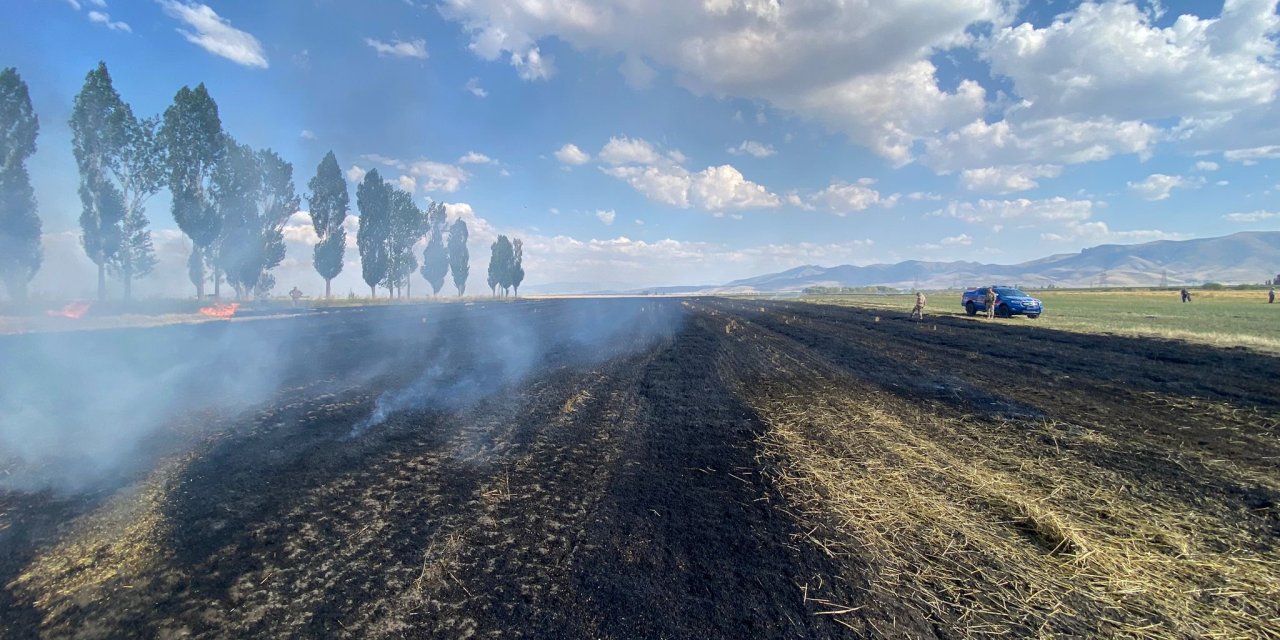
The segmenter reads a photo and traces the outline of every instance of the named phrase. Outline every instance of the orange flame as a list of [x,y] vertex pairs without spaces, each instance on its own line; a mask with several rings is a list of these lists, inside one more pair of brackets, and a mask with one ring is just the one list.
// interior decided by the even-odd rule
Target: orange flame
[[53,310],[55,309],[47,310],[47,315],[54,317],[61,317],[73,319],[78,319],[85,315],[92,305],[86,302],[73,302],[61,309]]
[[200,313],[206,316],[218,318],[229,318],[235,315],[240,303],[230,303],[228,304],[219,304],[209,307],[201,308]]

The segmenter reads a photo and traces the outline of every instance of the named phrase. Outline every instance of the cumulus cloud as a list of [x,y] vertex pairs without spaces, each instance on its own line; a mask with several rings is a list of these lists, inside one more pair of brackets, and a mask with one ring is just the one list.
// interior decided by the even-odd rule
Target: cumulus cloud
[[611,225],[614,221],[616,217],[616,212],[612,210],[597,210],[594,215],[606,225]]
[[357,165],[352,165],[345,173],[347,180],[352,183],[357,183],[363,180],[367,172],[365,169]]
[[749,155],[758,158],[765,158],[776,154],[776,150],[772,146],[751,140],[746,140],[736,147],[732,147],[728,149],[729,153],[735,155]]
[[1204,184],[1204,180],[1200,178],[1189,178],[1156,173],[1139,182],[1127,182],[1128,188],[1145,200],[1154,201],[1167,199],[1174,188],[1196,188]]
[[536,46],[523,53],[512,53],[510,57],[510,64],[516,68],[518,76],[523,80],[527,81],[546,80],[553,76],[555,72],[554,62],[552,58],[544,56]]
[[598,159],[602,162],[613,165],[632,164],[656,164],[661,160],[661,156],[649,142],[642,139],[632,139],[624,136],[620,138],[612,136],[597,155]]
[[874,182],[865,179],[855,184],[836,182],[814,195],[811,201],[838,215],[842,216],[852,212],[862,211],[882,201],[879,192],[869,187]]
[[1217,171],[1220,167],[1216,162],[1208,161],[1197,161],[1194,166],[1195,171],[1210,172]]
[[1190,238],[1190,234],[1150,229],[1128,230],[1113,230],[1104,221],[1091,221],[1087,222],[1069,222],[1061,232],[1047,232],[1041,234],[1041,239],[1048,242],[1063,242],[1068,241],[1093,243],[1110,242],[1138,243],[1162,240],[1184,240]]
[[1035,179],[1056,177],[1061,174],[1062,167],[1058,165],[1025,165],[1018,165],[991,167],[965,170],[960,173],[960,182],[967,190],[1003,194],[1034,189],[1040,185]]
[[982,49],[995,74],[1011,79],[1031,114],[1149,120],[1203,115],[1271,101],[1280,83],[1280,72],[1264,58],[1274,53],[1275,45],[1268,37],[1278,24],[1273,0],[1227,1],[1219,19],[1182,15],[1167,27],[1157,27],[1151,14],[1128,2],[1084,2],[1040,29],[1028,23],[999,29]]
[[394,40],[387,42],[372,38],[364,38],[365,44],[375,50],[379,57],[391,57],[425,59],[429,57],[425,45],[425,40],[419,39],[408,41]]
[[973,243],[973,238],[966,234],[959,234],[961,235],[945,237],[936,242],[916,245],[916,248],[926,250],[936,250],[949,247],[965,246],[969,246]]
[[479,78],[475,77],[472,77],[465,83],[464,88],[473,95],[477,97],[483,98],[488,96],[488,92],[480,84]]
[[94,23],[101,24],[111,30],[125,32],[132,32],[131,26],[122,21],[113,21],[108,13],[96,11],[90,11],[87,15],[88,19]]
[[414,178],[418,186],[425,192],[436,192],[451,193],[456,191],[470,179],[471,175],[459,166],[422,159],[411,161],[404,161],[375,154],[365,154],[362,159],[399,170],[404,175]]
[[219,15],[207,5],[181,0],[158,0],[165,13],[183,23],[188,28],[179,28],[178,32],[188,41],[215,55],[222,57],[244,66],[267,69],[268,63],[261,44],[253,35],[233,27],[229,21]]
[[683,166],[687,159],[679,150],[662,151],[648,140],[623,137],[611,137],[596,156],[602,164],[601,171],[626,182],[639,193],[656,202],[682,208],[693,206],[712,212],[754,208],[772,208],[780,205],[782,200],[763,186],[749,180],[736,168],[731,165],[710,166],[701,171],[693,172]]
[[300,131],[299,137],[305,140],[316,140],[317,138],[316,134],[308,129],[304,129]]
[[555,37],[579,49],[622,54],[626,76],[634,85],[640,64],[674,69],[674,80],[692,92],[756,99],[815,118],[900,162],[910,156],[909,146],[916,136],[930,134],[949,122],[973,119],[981,113],[984,93],[976,83],[964,82],[954,93],[939,89],[933,66],[922,55],[930,50],[967,42],[969,25],[1004,19],[1003,3],[998,0],[966,0],[938,2],[929,7],[873,4],[819,6],[761,0],[703,3],[693,6],[674,0],[649,2],[560,0],[550,5],[519,0],[444,0],[442,14],[462,24],[471,35],[471,49],[490,61],[504,54],[524,59],[542,38]]
[[472,150],[458,159],[458,164],[498,164],[497,161],[484,154],[473,151]]
[[579,166],[585,164],[591,160],[591,156],[583,151],[574,144],[566,144],[554,153],[555,158],[563,164],[568,165]]

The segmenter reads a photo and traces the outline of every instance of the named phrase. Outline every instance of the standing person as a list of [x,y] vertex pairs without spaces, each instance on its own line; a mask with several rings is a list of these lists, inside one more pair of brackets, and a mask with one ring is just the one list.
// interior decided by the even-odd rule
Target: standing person
[[1180,294],[1182,303],[1186,303],[1190,302],[1190,293],[1186,288],[1182,288]]
[[918,291],[916,294],[916,301],[911,316],[914,319],[923,320],[923,311],[926,305],[926,298],[924,294]]
[[303,294],[297,286],[294,286],[288,294],[292,301],[292,306],[296,307],[299,301],[303,296]]
[[987,319],[993,319],[995,316],[995,311],[998,298],[996,293],[994,287],[988,287],[985,292],[984,303]]
[[1268,304],[1274,304],[1276,296],[1276,291],[1274,286],[1269,289],[1268,295]]

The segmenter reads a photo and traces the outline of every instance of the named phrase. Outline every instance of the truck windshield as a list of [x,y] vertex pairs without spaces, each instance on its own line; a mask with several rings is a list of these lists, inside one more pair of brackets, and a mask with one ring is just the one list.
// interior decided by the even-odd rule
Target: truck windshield
[[1025,293],[1020,290],[1013,288],[998,288],[995,289],[998,296],[1005,297],[1028,297]]

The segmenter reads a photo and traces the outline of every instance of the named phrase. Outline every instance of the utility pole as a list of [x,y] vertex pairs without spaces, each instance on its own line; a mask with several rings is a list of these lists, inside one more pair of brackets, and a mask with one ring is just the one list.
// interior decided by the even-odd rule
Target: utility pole
[[1160,287],[1163,288],[1167,288],[1168,286],[1167,269],[1163,269],[1162,272]]

